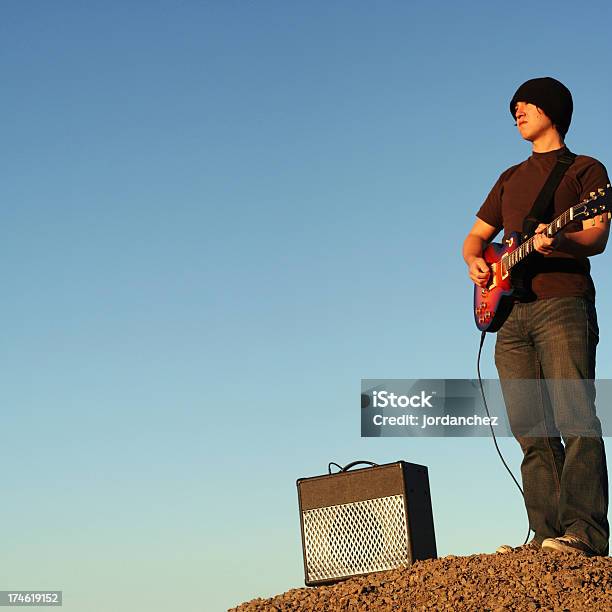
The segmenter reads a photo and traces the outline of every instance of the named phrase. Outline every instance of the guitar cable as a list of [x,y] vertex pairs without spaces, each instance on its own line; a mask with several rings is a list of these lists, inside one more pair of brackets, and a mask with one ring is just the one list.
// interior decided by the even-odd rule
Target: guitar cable
[[[499,448],[494,430],[491,423],[491,417],[486,400],[480,369],[480,359],[483,346],[487,331],[482,331],[481,336],[477,360],[477,370],[479,383],[484,406],[488,417],[489,417],[489,425],[496,450],[504,466],[510,475],[512,479],[518,488],[524,501],[524,492],[505,460]],[[526,538],[523,544],[527,544],[530,533],[532,530],[528,524],[528,530]]]

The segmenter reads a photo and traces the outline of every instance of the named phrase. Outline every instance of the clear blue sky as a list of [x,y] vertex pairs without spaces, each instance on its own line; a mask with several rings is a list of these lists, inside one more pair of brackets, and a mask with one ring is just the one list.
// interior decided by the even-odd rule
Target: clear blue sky
[[[521,501],[487,439],[361,439],[357,398],[362,378],[473,378],[478,337],[471,315],[471,288],[459,250],[476,210],[501,171],[530,154],[512,124],[507,104],[518,84],[531,77],[551,75],[569,85],[576,105],[567,145],[612,167],[609,2],[537,3],[350,1],[291,3],[279,1],[4,1],[0,7],[2,218],[2,331],[0,345],[2,428],[2,589],[64,589],[64,610],[91,611],[217,610],[303,584],[295,479],[324,472],[328,462],[407,460],[429,466],[439,554],[489,552],[501,543],[522,543],[527,525]],[[608,252],[593,260],[601,330],[598,376],[612,378],[611,290]],[[506,438],[501,446],[518,474],[519,445]],[[489,337],[483,358],[483,376],[495,377]]]

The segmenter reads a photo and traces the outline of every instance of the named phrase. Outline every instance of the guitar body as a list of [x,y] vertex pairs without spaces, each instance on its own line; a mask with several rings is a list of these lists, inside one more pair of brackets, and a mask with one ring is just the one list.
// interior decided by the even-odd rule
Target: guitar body
[[512,283],[510,272],[506,263],[508,255],[520,246],[520,235],[514,232],[502,243],[490,243],[482,254],[490,269],[490,276],[486,287],[480,287],[474,284],[474,312],[476,325],[480,331],[495,332],[499,330],[509,314],[512,308],[515,290]]

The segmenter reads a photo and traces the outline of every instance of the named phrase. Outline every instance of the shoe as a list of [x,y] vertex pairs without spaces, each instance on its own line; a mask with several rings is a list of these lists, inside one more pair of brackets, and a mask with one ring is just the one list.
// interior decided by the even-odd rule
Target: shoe
[[502,554],[513,552],[517,552],[525,550],[540,550],[541,545],[533,539],[525,544],[515,547],[510,546],[505,544],[498,547],[495,552]]
[[553,552],[576,553],[588,556],[595,556],[597,553],[576,537],[569,534],[555,538],[548,538],[543,541],[542,545],[542,549],[546,551]]

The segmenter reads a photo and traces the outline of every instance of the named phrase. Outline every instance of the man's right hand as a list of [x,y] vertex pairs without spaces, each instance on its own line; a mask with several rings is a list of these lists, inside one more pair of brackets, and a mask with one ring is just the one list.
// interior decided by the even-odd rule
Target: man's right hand
[[490,276],[490,270],[488,265],[482,257],[474,257],[468,268],[468,273],[471,280],[477,285],[481,287],[485,287]]
[[472,228],[464,240],[462,253],[464,260],[468,266],[468,272],[469,276],[474,283],[481,287],[485,287],[490,275],[490,269],[483,257],[482,258],[483,251],[492,238],[500,231],[497,228],[477,218]]

